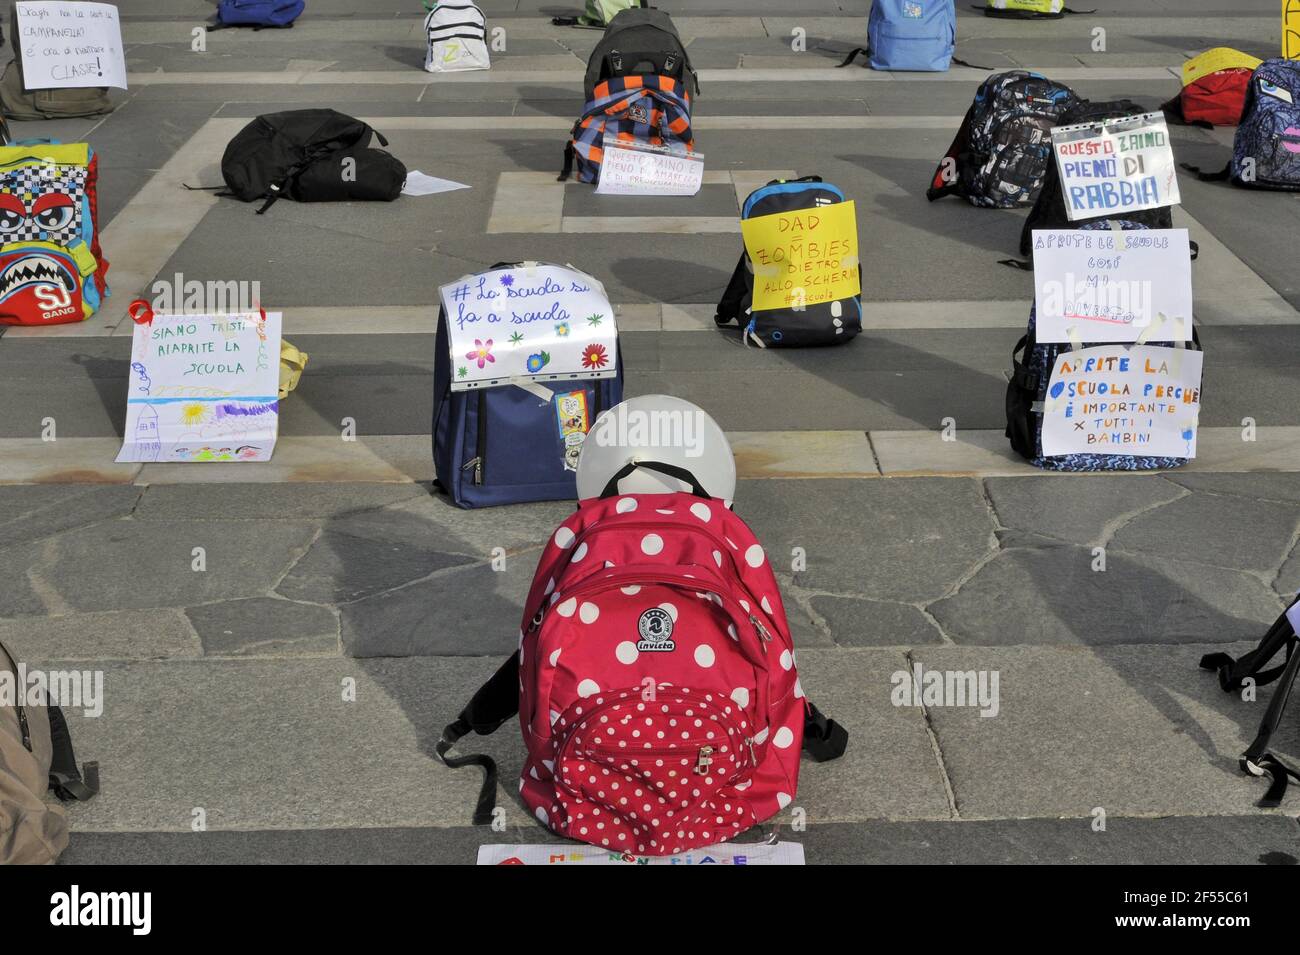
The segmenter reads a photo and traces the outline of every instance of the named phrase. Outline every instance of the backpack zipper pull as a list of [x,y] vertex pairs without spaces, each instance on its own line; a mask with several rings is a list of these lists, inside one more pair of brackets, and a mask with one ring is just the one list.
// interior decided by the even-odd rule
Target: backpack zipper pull
[[751,614],[749,620],[756,630],[765,645],[771,641],[771,637],[769,633],[755,615]]
[[462,470],[467,470],[473,467],[473,483],[476,485],[482,485],[482,459],[480,455],[463,464]]
[[712,762],[711,757],[714,751],[713,746],[706,745],[701,747],[698,753],[696,765],[693,771],[697,774],[702,775],[706,775]]
[[745,737],[744,740],[749,750],[751,765],[753,767],[757,767],[758,763],[755,752],[753,737]]

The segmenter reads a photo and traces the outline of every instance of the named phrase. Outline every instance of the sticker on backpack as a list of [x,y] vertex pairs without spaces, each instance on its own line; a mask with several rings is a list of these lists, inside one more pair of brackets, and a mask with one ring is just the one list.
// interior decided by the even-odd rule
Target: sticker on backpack
[[653,607],[643,612],[640,616],[637,627],[640,638],[636,645],[637,652],[665,652],[675,650],[676,645],[672,638],[674,624],[672,615],[662,607]]

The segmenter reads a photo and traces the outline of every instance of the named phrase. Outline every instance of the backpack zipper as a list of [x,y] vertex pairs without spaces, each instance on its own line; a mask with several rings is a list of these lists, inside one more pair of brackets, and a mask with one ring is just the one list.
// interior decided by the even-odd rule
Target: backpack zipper
[[472,480],[474,485],[482,485],[484,478],[484,469],[486,453],[487,427],[486,389],[479,391],[477,403],[476,438],[476,456],[462,465],[461,471],[473,469],[473,475]]

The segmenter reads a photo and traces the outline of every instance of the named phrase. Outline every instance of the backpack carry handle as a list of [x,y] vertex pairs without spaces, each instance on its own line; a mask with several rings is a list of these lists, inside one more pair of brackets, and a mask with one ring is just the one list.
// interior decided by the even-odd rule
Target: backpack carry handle
[[711,497],[691,472],[679,466],[662,462],[633,460],[624,465],[616,474],[612,476],[599,497],[605,499],[619,495],[618,485],[621,480],[640,469],[656,472],[674,478],[690,485],[691,493],[708,501]]

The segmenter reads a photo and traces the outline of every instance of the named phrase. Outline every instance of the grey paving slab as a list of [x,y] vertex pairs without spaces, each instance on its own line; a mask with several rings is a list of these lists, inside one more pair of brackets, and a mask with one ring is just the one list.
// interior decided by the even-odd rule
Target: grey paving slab
[[1258,577],[1205,564],[1123,553],[1117,545],[1105,549],[1105,571],[1093,571],[1099,559],[1093,549],[1026,535],[1015,535],[1003,541],[1001,553],[985,564],[951,596],[930,604],[928,608],[954,643],[979,645],[1076,644],[1099,646],[1114,644],[1177,644],[1256,639],[1281,608],[1268,583]]
[[799,586],[812,591],[906,602],[937,599],[991,550],[993,523],[976,481],[959,480],[860,481],[829,479],[812,482],[780,480],[742,482],[737,491],[737,510],[753,528],[770,554],[787,554],[796,546],[806,551],[807,570],[796,576]]
[[0,620],[0,641],[20,659],[49,661],[122,660],[139,661],[198,657],[204,651],[199,639],[181,611],[172,609],[65,614],[57,616],[27,616]]
[[58,486],[11,486],[0,488],[0,547],[33,541],[74,528],[131,515],[142,495],[141,489],[128,486],[106,486],[62,485]]
[[1250,498],[1263,501],[1274,501],[1300,505],[1300,483],[1284,474],[1262,472],[1237,475],[1230,478],[1224,475],[1211,473],[1193,473],[1171,472],[1166,475],[1167,480],[1194,491]]
[[1001,526],[1082,545],[1106,543],[1114,531],[1138,514],[1157,508],[1187,494],[1186,490],[1161,476],[1114,474],[1065,476],[1061,481],[1039,482],[1029,478],[987,478],[984,485]]
[[264,597],[254,597],[206,604],[189,608],[186,615],[208,656],[258,656],[277,657],[335,655],[339,652],[338,620],[333,608],[319,605]]
[[[1223,815],[1249,813],[1266,786],[1237,770],[1237,758],[1254,735],[1265,704],[1248,704],[1221,692],[1212,674],[1197,669],[1200,655],[1213,647],[1190,645],[1172,649],[1157,646],[1097,648],[917,648],[912,655],[924,668],[945,671],[997,671],[1000,677],[998,715],[984,718],[973,707],[935,706],[928,710],[962,819],[1053,816],[1087,819],[1099,807],[1109,815]],[[1276,737],[1277,752],[1290,755],[1300,749],[1296,726],[1288,724]]]
[[429,489],[420,485],[344,484],[263,485],[254,491],[245,486],[214,484],[202,485],[155,485],[145,489],[133,516],[138,521],[212,520],[221,521],[246,520],[303,520],[352,514],[426,496]]
[[327,527],[278,585],[277,592],[290,599],[320,603],[345,603],[366,598],[412,583],[436,572],[468,563],[465,557],[443,553],[431,547],[368,537]]
[[[303,522],[278,522],[273,525],[241,523],[218,527],[206,522],[173,522],[165,526],[116,520],[38,542],[0,548],[0,615],[13,616],[43,612],[94,611],[182,606],[267,593],[312,540],[317,528]],[[204,548],[205,569],[196,571],[194,548]],[[40,594],[39,606],[32,607],[31,595]]]
[[[803,843],[807,864],[977,865],[998,864],[1114,864],[1295,865],[1300,854],[1300,833],[1293,821],[1274,817],[1211,816],[1155,819],[1112,819],[1103,834],[1076,820],[1037,819],[960,822],[879,822],[811,825],[802,834],[781,829],[780,839]],[[189,833],[136,832],[75,834],[60,861],[62,865],[246,864],[351,865],[358,864],[474,864],[480,844],[565,844],[539,829],[512,827],[498,834],[473,827],[424,827]]]
[[921,644],[942,643],[943,639],[938,629],[922,610],[906,604],[849,597],[819,595],[810,597],[811,608],[822,618],[836,646],[881,646],[908,647]]
[[1207,494],[1193,494],[1135,517],[1115,533],[1114,545],[1133,554],[1178,558],[1262,574],[1272,574],[1291,550],[1300,526],[1300,505]]

